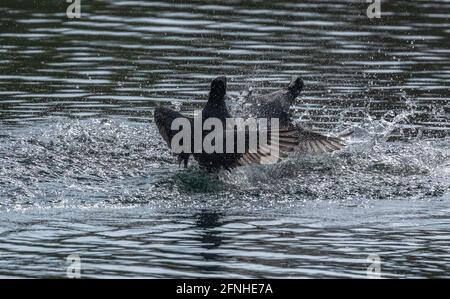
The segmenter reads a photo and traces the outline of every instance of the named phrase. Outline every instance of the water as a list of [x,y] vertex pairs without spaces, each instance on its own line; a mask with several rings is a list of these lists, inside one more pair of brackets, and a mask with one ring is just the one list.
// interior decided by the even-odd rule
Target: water
[[[40,1],[32,5],[25,1],[3,0],[0,9],[0,128],[0,277],[65,277],[69,254],[79,254],[82,261],[82,277],[179,277],[256,278],[285,277],[366,277],[372,254],[381,258],[381,277],[450,277],[450,127],[449,123],[450,35],[450,1],[382,1],[382,20],[368,20],[365,1],[254,2],[242,5],[238,2],[194,1],[179,3],[151,1],[82,1],[82,17],[78,20],[67,20],[64,1]],[[230,106],[242,99],[241,92],[251,87],[254,93],[270,92],[284,86],[295,73],[305,80],[305,89],[295,106],[295,120],[317,131],[337,133],[347,128],[355,131],[346,149],[339,153],[317,157],[293,156],[278,165],[240,169],[211,176],[194,167],[181,170],[166,148],[151,120],[154,106],[176,107],[186,114],[203,105],[211,78],[223,74],[229,76]]]

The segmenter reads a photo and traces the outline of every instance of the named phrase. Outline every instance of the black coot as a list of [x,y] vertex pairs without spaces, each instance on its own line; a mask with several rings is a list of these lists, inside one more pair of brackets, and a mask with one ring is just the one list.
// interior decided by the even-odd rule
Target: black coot
[[[191,151],[177,154],[179,163],[183,162],[186,168],[190,156],[192,155],[199,165],[210,170],[222,168],[229,169],[234,167],[255,164],[272,163],[285,156],[285,152],[291,151],[294,147],[298,146],[297,138],[291,136],[297,132],[294,128],[281,128],[277,131],[278,137],[278,144],[271,144],[266,148],[249,149],[249,131],[245,131],[245,152],[240,154],[237,150],[237,138],[238,132],[234,127],[232,135],[234,137],[235,151],[232,153],[207,153],[203,150],[199,153],[193,153],[194,137],[193,132],[191,136]],[[221,120],[223,125],[224,130],[228,130],[225,125],[226,119],[232,117],[229,112],[225,103],[226,88],[227,84],[226,77],[217,77],[212,81],[208,101],[202,112],[202,123],[209,118],[217,118]],[[154,114],[155,122],[161,135],[170,148],[172,139],[180,130],[171,130],[171,123],[177,118],[187,118],[193,128],[194,119],[187,117],[176,111],[166,108],[159,107],[155,109]],[[282,150],[277,156],[273,151],[268,153],[272,146],[277,146]],[[268,130],[268,141],[274,131]],[[203,131],[203,136],[207,135],[210,131]],[[225,139],[226,133],[223,133],[224,139],[223,144],[225,144]]]

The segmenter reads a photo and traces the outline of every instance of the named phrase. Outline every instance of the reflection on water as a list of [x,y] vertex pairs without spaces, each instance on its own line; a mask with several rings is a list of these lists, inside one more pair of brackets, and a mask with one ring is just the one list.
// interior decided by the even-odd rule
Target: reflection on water
[[[65,16],[66,2],[46,0],[31,4],[24,0],[2,0],[0,34],[0,277],[64,277],[67,255],[80,253],[84,277],[366,277],[368,254],[378,254],[382,261],[382,277],[448,277],[450,236],[449,199],[450,182],[449,121],[450,39],[449,1],[391,1],[382,3],[382,20],[368,20],[365,1],[250,1],[182,1],[82,1],[82,19],[70,20]],[[230,77],[230,105],[248,87],[261,94],[284,86],[295,73],[305,79],[305,89],[295,106],[295,119],[316,130],[338,132],[349,127],[355,131],[348,148],[338,154],[319,157],[292,157],[281,164],[260,168],[247,168],[211,176],[197,169],[178,169],[151,121],[154,106],[176,106],[186,113],[203,105],[211,78],[222,73]]]
[[65,275],[67,254],[76,253],[81,255],[83,277],[205,277],[216,278],[237,277],[241,278],[286,277],[366,277],[369,254],[378,254],[382,260],[382,277],[448,277],[449,210],[448,197],[442,201],[378,201],[360,206],[324,202],[292,203],[288,205],[279,202],[273,209],[263,202],[264,210],[241,212],[237,204],[210,207],[206,210],[198,209],[192,204],[178,204],[179,211],[164,207],[160,202],[151,203],[143,207],[124,209],[97,209],[33,211],[25,213],[12,211],[2,218],[1,275],[27,277],[60,277]]

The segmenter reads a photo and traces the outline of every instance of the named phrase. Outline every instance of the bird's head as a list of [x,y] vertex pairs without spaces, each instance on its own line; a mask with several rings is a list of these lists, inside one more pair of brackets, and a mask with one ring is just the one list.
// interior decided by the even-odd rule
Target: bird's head
[[291,81],[288,87],[288,89],[293,96],[296,97],[299,95],[302,90],[304,86],[304,82],[303,81],[300,77],[296,76],[294,76]]
[[216,78],[211,82],[210,96],[209,94],[210,99],[216,100],[220,100],[224,98],[226,93],[227,80],[225,76],[221,76]]

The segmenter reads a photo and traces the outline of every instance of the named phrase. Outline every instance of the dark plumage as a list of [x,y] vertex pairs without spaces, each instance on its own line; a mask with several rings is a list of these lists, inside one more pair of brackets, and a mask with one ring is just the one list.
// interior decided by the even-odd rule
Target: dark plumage
[[214,117],[219,119],[225,122],[226,118],[230,118],[232,117],[227,108],[225,101],[226,90],[227,86],[227,82],[226,77],[218,77],[214,79],[211,83],[211,87],[208,100],[205,106],[202,111],[202,118],[206,119],[210,117]]
[[[289,151],[298,145],[297,138],[290,136],[296,133],[295,129],[282,129],[278,130],[279,140],[278,144],[271,145],[265,148],[252,149],[248,147],[250,131],[245,131],[245,153],[238,153],[237,148],[237,132],[235,128],[228,128],[234,138],[235,149],[234,153],[207,153],[203,151],[200,153],[193,153],[194,135],[191,135],[191,150],[187,153],[183,152],[177,155],[179,163],[183,162],[186,168],[190,156],[192,155],[199,164],[209,170],[221,168],[229,169],[238,166],[253,164],[262,164],[271,161],[278,160],[283,153],[278,156],[274,156],[263,151],[270,149],[271,146],[277,146],[284,151]],[[208,101],[202,112],[202,124],[209,118],[217,118],[221,120],[224,128],[226,128],[225,123],[227,118],[232,118],[225,103],[226,85],[226,77],[218,77],[212,81]],[[171,130],[171,123],[177,118],[184,118],[188,120],[193,128],[194,119],[183,116],[181,113],[167,108],[156,108],[154,112],[154,119],[161,135],[170,148],[172,139],[180,130]],[[268,140],[270,140],[272,131],[268,130]],[[204,131],[202,136],[205,136],[210,132]],[[223,144],[225,144],[225,133]]]

